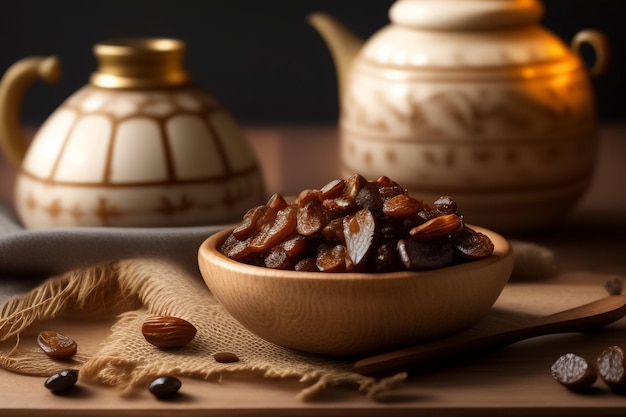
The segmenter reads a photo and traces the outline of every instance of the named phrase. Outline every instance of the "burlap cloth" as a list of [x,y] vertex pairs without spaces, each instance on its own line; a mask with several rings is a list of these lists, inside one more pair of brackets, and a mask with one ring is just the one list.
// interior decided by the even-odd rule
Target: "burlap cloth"
[[[79,266],[51,277],[29,292],[7,300],[0,309],[0,367],[10,371],[30,375],[47,376],[69,367],[80,369],[80,379],[113,386],[126,396],[145,388],[153,377],[164,375],[183,376],[215,381],[227,375],[242,374],[260,378],[292,378],[304,385],[298,396],[301,400],[310,400],[319,392],[329,387],[348,384],[362,390],[372,399],[401,383],[406,377],[405,372],[383,379],[377,379],[350,372],[352,362],[299,353],[268,343],[246,330],[223,309],[205,286],[197,269],[190,266],[189,255],[174,261],[165,256],[145,258],[115,259],[115,246],[121,243],[117,237],[109,242],[107,260],[88,266]],[[108,336],[94,352],[80,352],[71,363],[49,359],[39,348],[26,347],[23,339],[36,337],[32,330],[38,324],[59,317],[77,320],[118,317]],[[149,314],[170,315],[183,318],[194,324],[198,331],[193,341],[183,349],[161,350],[146,342],[140,329],[145,318]],[[514,272],[521,278],[549,273],[552,265],[551,254],[542,248],[519,242],[516,246],[516,265]],[[8,230],[6,246],[20,244],[26,249],[52,247],[59,242],[58,235],[38,235],[35,240],[30,233],[16,230],[11,219]],[[225,351],[237,354],[241,361],[227,364],[217,363],[212,354]],[[163,242],[156,248],[156,253],[161,254],[167,242],[176,242],[177,234],[154,232],[161,235]],[[195,259],[200,230],[194,230],[183,246],[193,246],[192,254]],[[56,250],[80,261],[76,254],[57,244]],[[78,232],[67,232],[66,240],[74,247]],[[81,252],[94,259],[103,255],[87,252],[98,247],[89,246]],[[145,253],[155,252],[151,243],[145,245]],[[29,253],[34,263],[38,253]],[[182,249],[172,247],[173,254]],[[26,267],[27,257],[22,262]]]
[[[123,395],[132,395],[135,390],[144,389],[152,378],[162,375],[173,375],[215,380],[227,374],[247,374],[260,377],[293,378],[309,384],[299,394],[300,399],[307,400],[326,387],[342,384],[352,384],[373,397],[401,382],[407,376],[402,373],[380,380],[360,375],[350,371],[350,363],[296,352],[276,346],[257,337],[245,329],[226,313],[197,276],[193,275],[175,263],[156,259],[134,259],[105,263],[93,267],[74,270],[49,279],[29,293],[12,298],[4,304],[0,313],[0,341],[5,341],[4,349],[0,355],[0,367],[15,372],[32,375],[46,376],[68,367],[80,368],[81,379],[115,386]],[[20,349],[18,336],[35,323],[62,315],[66,317],[104,317],[118,314],[119,318],[97,352],[79,357],[71,364],[48,359],[42,352],[35,349]],[[171,315],[183,318],[194,324],[198,331],[193,341],[185,348],[173,350],[161,350],[147,343],[141,332],[142,323],[148,314]],[[239,362],[224,364],[216,362],[211,355],[224,351],[234,353],[240,358]]]

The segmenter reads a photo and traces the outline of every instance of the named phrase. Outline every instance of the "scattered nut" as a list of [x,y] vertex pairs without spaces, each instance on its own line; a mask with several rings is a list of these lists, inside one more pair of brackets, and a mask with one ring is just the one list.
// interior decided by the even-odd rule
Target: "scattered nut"
[[622,280],[617,277],[613,277],[605,281],[604,286],[605,290],[607,291],[609,295],[618,295],[622,294],[623,288]]
[[73,387],[76,383],[78,379],[78,371],[74,369],[67,369],[55,374],[51,376],[45,381],[44,386],[52,392],[55,393],[59,393],[64,392]]
[[551,368],[551,375],[555,380],[565,387],[573,391],[582,391],[589,388],[597,379],[597,375],[594,369],[584,358],[573,353],[567,353],[556,360]]
[[156,398],[163,398],[170,397],[177,393],[180,389],[183,383],[177,378],[170,376],[163,376],[155,379],[151,382],[148,388],[149,392],[153,394]]
[[57,359],[68,359],[77,353],[77,344],[73,339],[58,332],[50,330],[46,330],[39,333],[37,338],[37,342],[40,347],[49,357]]
[[145,320],[142,326],[142,331],[143,335],[147,341],[155,346],[162,348],[176,348],[185,346],[195,337],[197,330],[194,325],[183,319],[177,317],[167,316],[151,316]]
[[601,353],[596,362],[597,369],[601,379],[614,391],[623,392],[626,390],[626,364],[624,354],[624,350],[619,346],[610,346]]
[[235,354],[230,352],[218,352],[213,355],[214,358],[216,362],[223,363],[232,363],[237,362],[239,361],[239,357]]

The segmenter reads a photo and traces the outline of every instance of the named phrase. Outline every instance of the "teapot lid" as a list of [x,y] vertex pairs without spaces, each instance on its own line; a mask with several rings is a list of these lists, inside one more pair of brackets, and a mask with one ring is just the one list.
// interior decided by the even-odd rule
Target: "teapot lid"
[[98,63],[97,71],[93,73],[90,79],[91,84],[99,87],[116,89],[135,88],[159,88],[183,85],[189,83],[190,77],[183,67],[183,57],[185,50],[185,44],[181,40],[166,38],[119,38],[101,42],[95,45],[93,49]]
[[417,28],[435,30],[447,29],[460,30],[484,30],[526,25],[538,22],[544,13],[543,5],[537,0],[397,0],[390,9],[389,14],[391,21],[397,24]]
[[[544,11],[541,0],[396,0],[389,12],[392,23],[384,27],[372,36],[360,51],[358,62],[367,62],[390,69],[411,68],[448,68],[452,69],[498,67],[507,76],[536,76],[539,64],[542,71],[560,71],[579,67],[582,63],[559,38],[539,24]],[[477,76],[482,72],[473,72]]]

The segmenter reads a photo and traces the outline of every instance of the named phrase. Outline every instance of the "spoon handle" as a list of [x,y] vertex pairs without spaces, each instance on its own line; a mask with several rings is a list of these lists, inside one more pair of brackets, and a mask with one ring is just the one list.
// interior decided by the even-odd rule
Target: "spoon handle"
[[502,347],[523,340],[543,335],[572,332],[583,332],[602,327],[618,320],[626,314],[626,295],[612,295],[581,306],[546,316],[528,320],[525,324],[499,329],[486,334],[478,334],[462,333],[451,337],[393,351],[362,359],[355,363],[352,370],[363,375],[373,375],[397,371],[453,355],[473,353],[486,348]]

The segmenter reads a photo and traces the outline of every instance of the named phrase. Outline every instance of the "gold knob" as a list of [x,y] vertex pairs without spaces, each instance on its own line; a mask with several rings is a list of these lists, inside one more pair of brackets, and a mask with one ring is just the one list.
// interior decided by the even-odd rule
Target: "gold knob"
[[183,67],[183,58],[185,50],[185,42],[176,39],[160,38],[121,38],[109,40],[96,44],[93,49],[98,63],[97,71],[93,73],[90,79],[91,84],[99,87],[115,89],[133,89],[156,88],[179,86],[190,82],[190,77]]

